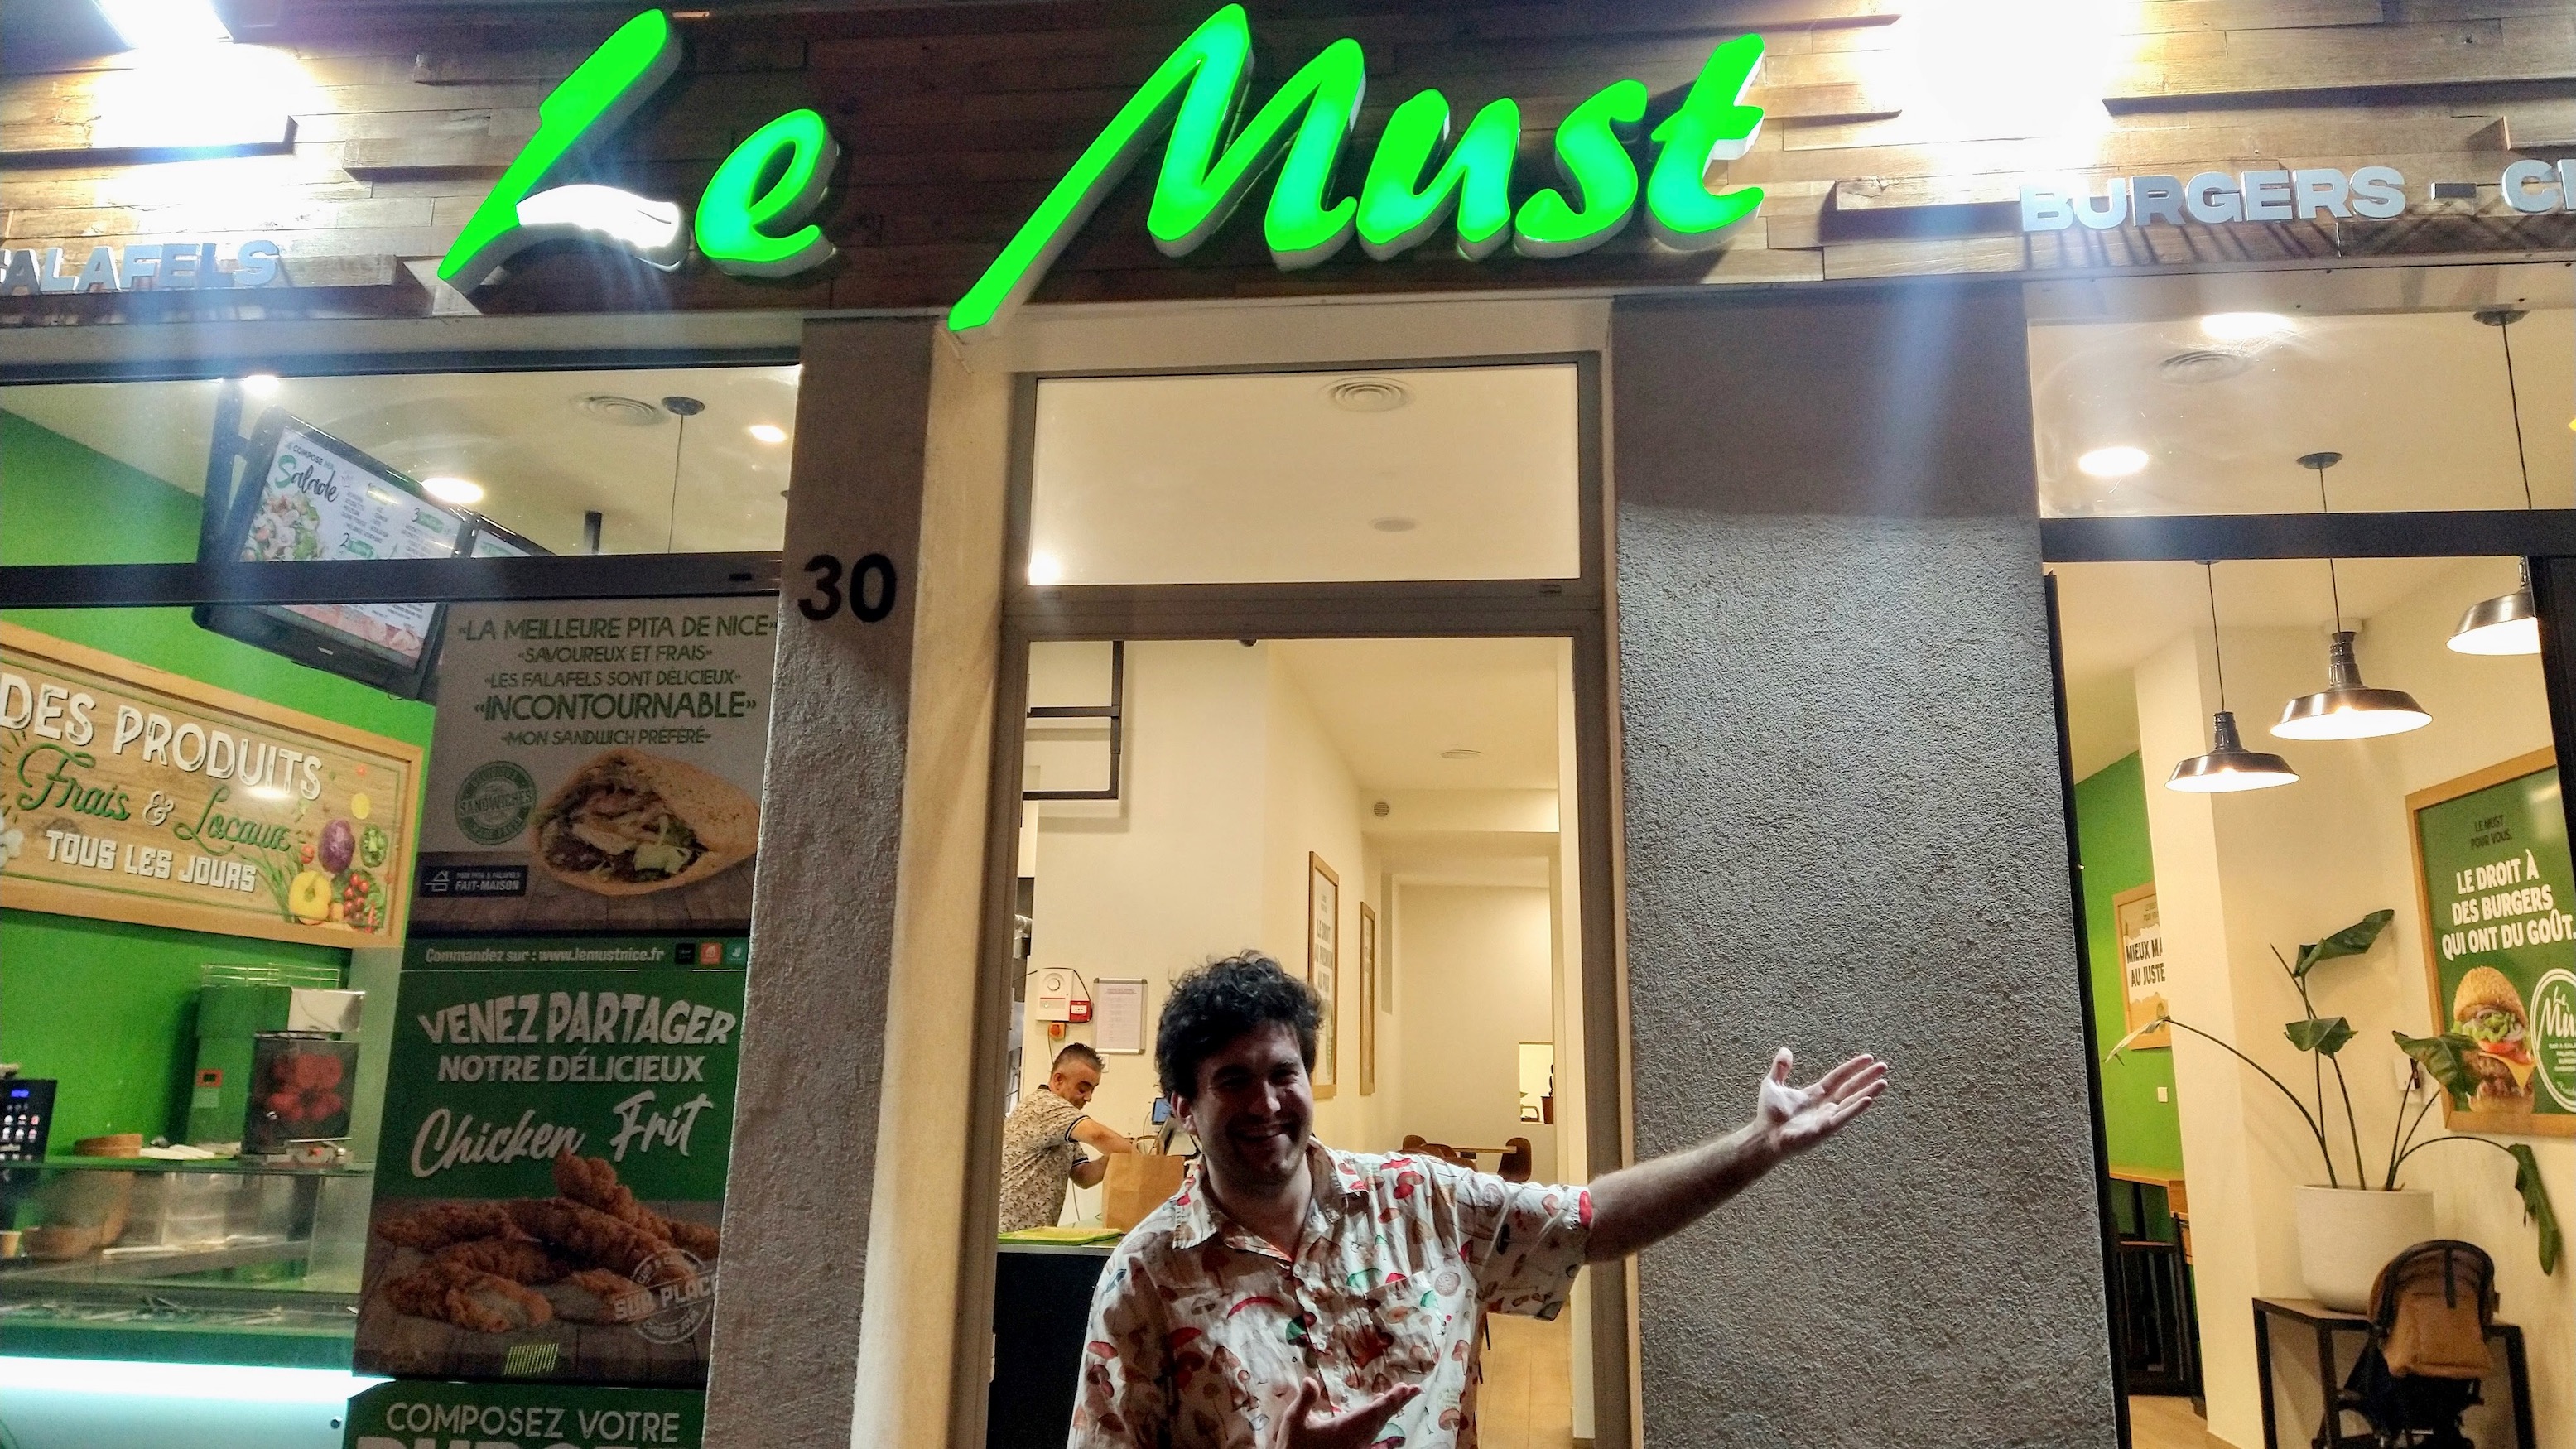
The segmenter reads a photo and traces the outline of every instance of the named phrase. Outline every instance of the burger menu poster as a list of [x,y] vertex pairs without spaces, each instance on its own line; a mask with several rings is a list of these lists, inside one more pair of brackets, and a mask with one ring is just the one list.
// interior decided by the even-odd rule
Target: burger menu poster
[[2419,877],[2427,919],[2428,977],[2438,1029],[2474,1044],[2465,1057],[2479,1085],[2466,1111],[2446,1102],[2449,1125],[2475,1131],[2576,1136],[2576,885],[2553,751],[2541,750],[2408,796]]

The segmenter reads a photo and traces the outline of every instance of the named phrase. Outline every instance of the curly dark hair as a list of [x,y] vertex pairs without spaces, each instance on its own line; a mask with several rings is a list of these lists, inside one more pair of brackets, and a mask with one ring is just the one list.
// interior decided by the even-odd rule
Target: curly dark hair
[[1199,1065],[1242,1036],[1274,1022],[1294,1028],[1306,1067],[1313,1069],[1322,1010],[1314,993],[1268,956],[1250,950],[1191,970],[1173,982],[1158,1021],[1156,1048],[1160,1086],[1166,1095],[1186,1100],[1196,1092]]

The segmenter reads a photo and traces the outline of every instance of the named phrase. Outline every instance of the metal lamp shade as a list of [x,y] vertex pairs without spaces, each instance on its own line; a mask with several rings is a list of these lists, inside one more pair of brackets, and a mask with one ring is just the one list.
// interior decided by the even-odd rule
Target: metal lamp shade
[[2537,612],[2534,597],[2527,585],[2511,593],[2483,600],[2466,610],[2447,645],[2454,652],[2477,655],[2536,655],[2540,649]]
[[2190,793],[2230,793],[2269,788],[2294,783],[2300,778],[2281,755],[2245,750],[2232,711],[2220,710],[2214,716],[2214,747],[2210,752],[2178,761],[2166,782],[2169,789]]
[[2328,689],[2290,700],[2271,732],[2277,737],[2302,740],[2344,740],[2377,737],[2410,731],[2431,723],[2431,716],[2405,691],[2369,687],[2361,680],[2353,650],[2354,633],[2346,629],[2331,636]]

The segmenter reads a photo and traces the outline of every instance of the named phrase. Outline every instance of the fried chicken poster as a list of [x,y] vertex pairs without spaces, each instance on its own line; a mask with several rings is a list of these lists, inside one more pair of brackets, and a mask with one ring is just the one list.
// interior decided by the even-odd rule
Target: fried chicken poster
[[412,943],[400,990],[357,1341],[358,1371],[410,1377],[538,1379],[582,1383],[702,1386],[715,1281],[722,1259],[722,1185],[729,1144],[743,987],[740,941],[546,938]]
[[705,599],[456,605],[446,615],[413,926],[427,933],[551,930],[747,930],[773,669],[775,604],[763,600]]

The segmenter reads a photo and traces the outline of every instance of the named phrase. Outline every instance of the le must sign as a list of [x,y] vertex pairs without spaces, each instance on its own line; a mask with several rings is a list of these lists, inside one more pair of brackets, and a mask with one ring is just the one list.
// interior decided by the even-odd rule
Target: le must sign
[[[1614,80],[1576,106],[1554,133],[1557,183],[1512,204],[1514,163],[1523,127],[1519,103],[1505,96],[1477,110],[1451,144],[1452,108],[1437,89],[1415,93],[1392,113],[1355,196],[1338,194],[1367,79],[1362,46],[1347,37],[1324,47],[1244,120],[1252,33],[1245,10],[1230,3],[1199,25],[1121,107],[947,317],[951,330],[969,338],[999,324],[1036,286],[1101,203],[1158,140],[1165,148],[1146,224],[1159,251],[1178,258],[1201,246],[1276,167],[1262,230],[1276,266],[1313,267],[1357,240],[1371,259],[1394,258],[1453,224],[1460,253],[1477,260],[1505,246],[1536,259],[1578,255],[1620,233],[1642,207],[1657,242],[1682,251],[1714,249],[1762,204],[1760,187],[1709,190],[1709,166],[1742,157],[1753,145],[1764,111],[1742,103],[1766,50],[1758,34],[1717,44],[1678,108],[1653,128],[1638,159],[1650,91],[1636,78]],[[579,239],[616,246],[665,269],[679,266],[690,247],[727,274],[784,277],[821,265],[835,250],[813,220],[840,152],[818,112],[797,109],[764,125],[723,159],[684,229],[677,204],[571,178],[579,157],[611,136],[678,70],[679,40],[668,15],[656,9],[626,22],[540,104],[540,125],[442,260],[438,275],[461,290],[481,285],[521,249],[544,240]]]

